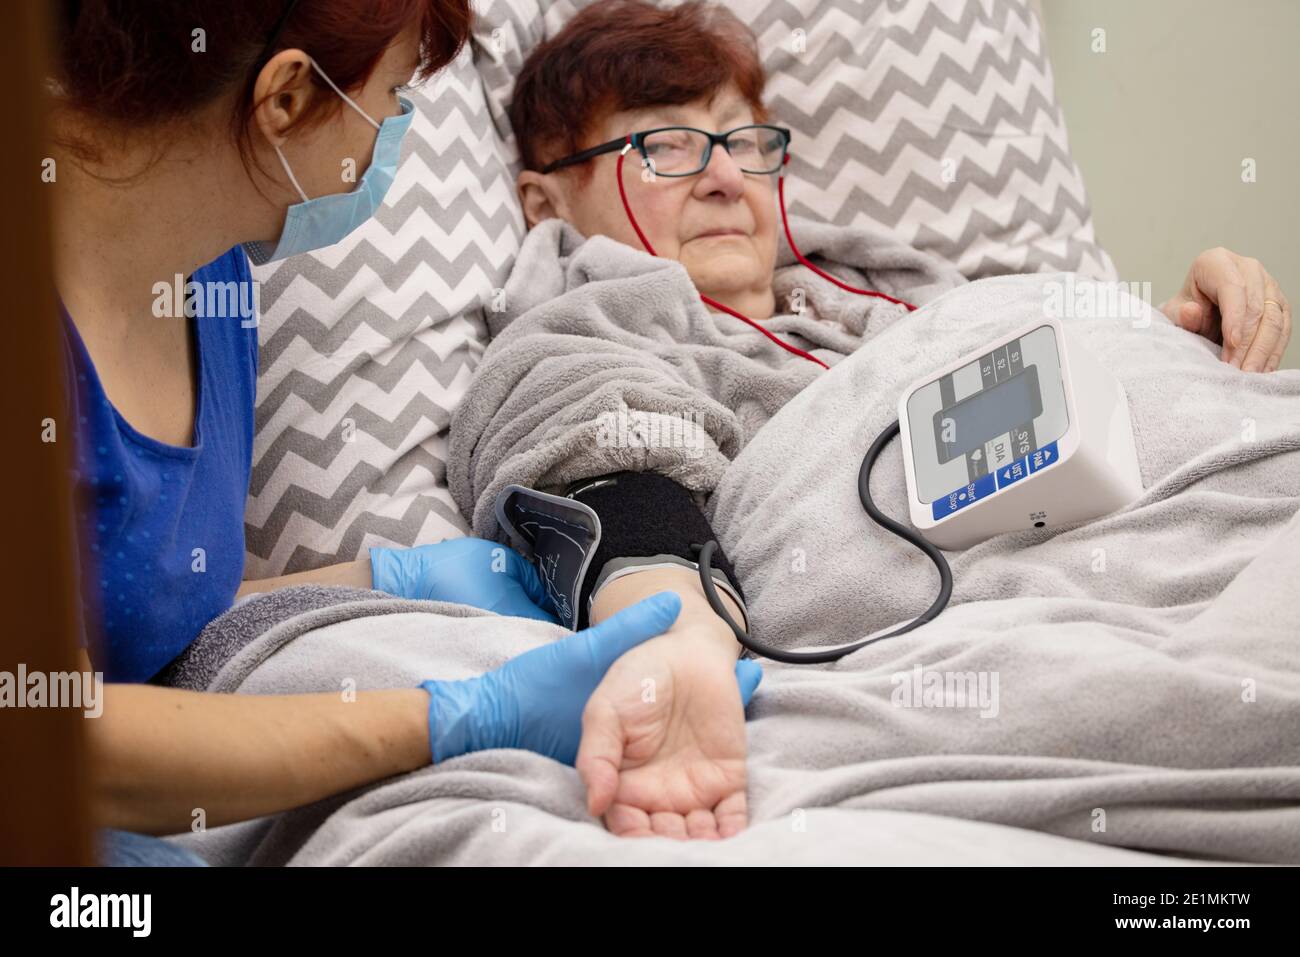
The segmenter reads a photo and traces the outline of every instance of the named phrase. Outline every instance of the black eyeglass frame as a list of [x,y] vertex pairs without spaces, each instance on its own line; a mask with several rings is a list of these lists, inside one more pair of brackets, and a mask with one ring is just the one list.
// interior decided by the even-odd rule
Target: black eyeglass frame
[[[781,135],[782,145],[781,160],[773,170],[741,170],[756,175],[768,175],[778,172],[787,159],[792,132],[787,128],[768,124],[745,124],[728,131],[716,133],[692,127],[679,125],[666,126],[632,133],[549,163],[539,171],[543,174],[548,174],[562,168],[583,163],[602,155],[631,147],[636,148],[641,154],[643,163],[648,163],[657,176],[682,177],[697,175],[708,166],[715,145],[719,145],[726,149],[726,142],[730,136],[742,130],[753,129],[771,130]],[[654,168],[653,160],[646,153],[645,138],[653,134],[670,130],[686,130],[703,134],[708,141],[704,151],[702,164],[696,169],[686,173],[664,173]]]

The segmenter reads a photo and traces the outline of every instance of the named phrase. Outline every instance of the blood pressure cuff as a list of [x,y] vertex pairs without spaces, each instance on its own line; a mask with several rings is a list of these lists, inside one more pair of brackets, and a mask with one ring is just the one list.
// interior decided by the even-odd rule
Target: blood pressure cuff
[[[647,568],[677,565],[698,571],[694,546],[714,538],[713,530],[689,491],[670,479],[655,473],[624,472],[574,483],[563,497],[512,485],[500,492],[495,507],[498,522],[510,537],[512,546],[534,562],[559,620],[567,627],[575,630],[587,627],[591,600],[600,587],[624,575]],[[733,598],[744,614],[744,598],[729,560],[718,550],[713,557],[713,577],[716,584]]]

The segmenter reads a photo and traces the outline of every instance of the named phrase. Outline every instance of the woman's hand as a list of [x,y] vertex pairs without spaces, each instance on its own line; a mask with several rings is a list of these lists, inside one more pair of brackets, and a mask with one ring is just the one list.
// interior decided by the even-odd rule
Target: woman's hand
[[1291,334],[1291,309],[1279,286],[1258,260],[1241,256],[1221,247],[1202,252],[1195,259],[1180,291],[1161,306],[1161,310],[1174,324],[1222,344],[1221,359],[1246,371],[1276,371]]
[[421,686],[431,693],[429,712],[430,749],[435,763],[464,753],[497,748],[518,748],[530,750],[572,765],[576,757],[582,730],[582,715],[591,694],[601,682],[610,666],[630,649],[670,629],[683,605],[677,594],[663,591],[623,610],[593,627],[517,656],[500,667],[477,677],[458,681],[426,681]]
[[660,637],[628,652],[616,662],[592,695],[583,718],[583,733],[576,766],[588,789],[588,811],[604,817],[607,828],[616,835],[716,839],[738,834],[747,824],[745,707],[761,679],[761,668],[753,660],[738,660],[709,636],[689,629]]
[[555,618],[545,610],[546,596],[545,588],[533,565],[509,547],[478,538],[466,537],[405,549],[370,548],[372,588],[404,598],[443,601],[469,605],[505,615],[555,622]]

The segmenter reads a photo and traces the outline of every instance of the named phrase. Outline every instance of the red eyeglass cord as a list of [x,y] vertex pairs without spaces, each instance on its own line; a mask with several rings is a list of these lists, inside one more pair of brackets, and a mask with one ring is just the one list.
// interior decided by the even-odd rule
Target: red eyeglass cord
[[[913,311],[918,307],[905,301],[874,290],[859,289],[846,283],[827,273],[808,260],[798,249],[793,239],[787,219],[784,195],[784,168],[789,162],[788,152],[784,159],[778,180],[779,203],[783,225],[788,244],[798,262],[835,285],[851,293],[879,298],[904,307],[909,311]],[[755,321],[733,309],[701,293],[700,297],[703,302],[748,324],[785,350],[812,362],[826,369],[830,368],[818,358],[784,341]],[[630,207],[626,194],[622,174],[625,155],[632,143],[629,135],[627,147],[619,154],[616,171],[620,197],[627,216],[647,252],[657,257],[657,253],[641,229]]]

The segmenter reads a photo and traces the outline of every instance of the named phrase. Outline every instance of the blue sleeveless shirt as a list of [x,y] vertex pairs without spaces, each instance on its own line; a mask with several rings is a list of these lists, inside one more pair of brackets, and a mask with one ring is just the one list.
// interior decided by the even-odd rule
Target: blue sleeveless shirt
[[197,362],[193,446],[170,446],[132,428],[106,396],[88,352],[67,312],[63,311],[66,392],[75,439],[72,477],[75,531],[78,539],[83,623],[95,665],[108,681],[139,682],[149,679],[187,647],[209,621],[231,606],[242,579],[244,559],[244,508],[251,471],[258,342],[251,272],[243,249],[239,247],[194,272],[184,289],[195,318],[158,318],[157,322],[190,321]]

